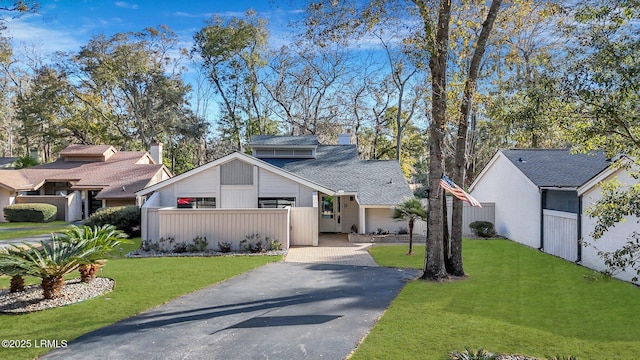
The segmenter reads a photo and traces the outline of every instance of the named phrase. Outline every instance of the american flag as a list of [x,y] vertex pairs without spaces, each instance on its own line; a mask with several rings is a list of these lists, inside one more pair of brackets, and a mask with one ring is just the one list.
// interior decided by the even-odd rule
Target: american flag
[[454,183],[450,178],[443,174],[440,181],[440,187],[449,192],[459,199],[467,202],[472,206],[476,206],[482,208],[481,203],[467,193],[461,188]]

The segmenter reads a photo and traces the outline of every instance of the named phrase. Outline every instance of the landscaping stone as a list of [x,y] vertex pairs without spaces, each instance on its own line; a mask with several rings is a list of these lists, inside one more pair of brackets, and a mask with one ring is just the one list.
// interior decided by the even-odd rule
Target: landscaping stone
[[43,310],[72,304],[102,295],[113,290],[115,286],[115,280],[106,278],[96,278],[88,283],[83,283],[78,279],[68,280],[59,297],[52,299],[44,299],[42,288],[38,285],[31,285],[26,287],[24,292],[10,293],[8,289],[0,290],[0,313],[23,313]]

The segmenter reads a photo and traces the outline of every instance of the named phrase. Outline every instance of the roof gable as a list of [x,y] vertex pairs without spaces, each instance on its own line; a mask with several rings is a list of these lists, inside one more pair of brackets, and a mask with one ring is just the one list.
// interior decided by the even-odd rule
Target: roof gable
[[329,194],[333,194],[336,190],[330,189],[315,182],[304,178],[249,155],[239,152],[235,152],[228,155],[186,172],[175,177],[147,187],[144,189],[135,193],[139,196],[148,194],[189,177],[212,168],[229,162],[235,160],[239,160],[268,170],[298,183],[300,183],[313,189],[319,191]]
[[561,187],[577,188],[605,169],[610,165],[602,152],[598,152],[586,154],[577,154],[571,153],[569,149],[501,149],[500,152],[519,170],[534,184],[540,188],[545,187]]
[[[161,172],[169,172],[163,165],[140,161],[149,155],[143,151],[116,151],[103,161],[66,161],[60,158],[57,161],[19,170],[20,174],[31,184],[29,189],[37,189],[46,182],[65,181],[72,182],[72,189],[83,189],[100,190],[96,197],[100,199],[109,198],[135,198],[135,192],[142,189]],[[110,146],[96,146],[92,151],[96,152],[104,148],[107,154],[114,148]]]

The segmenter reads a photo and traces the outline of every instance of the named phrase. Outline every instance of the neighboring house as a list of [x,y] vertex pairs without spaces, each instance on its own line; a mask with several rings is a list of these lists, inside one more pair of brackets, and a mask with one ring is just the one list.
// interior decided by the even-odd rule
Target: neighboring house
[[[640,232],[639,218],[635,217],[626,217],[625,221],[617,223],[612,227],[599,239],[594,241],[590,234],[593,232],[595,225],[597,219],[584,215],[582,219],[581,234],[582,239],[589,245],[582,247],[581,264],[590,268],[600,271],[607,269],[601,258],[598,254],[598,251],[612,252],[622,247],[633,232]],[[639,182],[632,177],[629,169],[622,168],[608,167],[593,178],[578,188],[578,194],[582,200],[582,212],[601,198],[601,183],[613,180],[617,180],[623,188]],[[637,275],[635,271],[627,270],[614,275],[616,277],[626,281],[631,281],[632,278]]]
[[470,186],[470,194],[480,201],[495,203],[495,226],[498,234],[520,243],[572,261],[579,261],[579,221],[581,213],[580,200],[577,189],[610,165],[602,153],[588,154],[573,154],[567,149],[502,149],[496,153]]
[[[54,162],[18,170],[0,170],[0,209],[15,203],[49,203],[58,206],[58,219],[69,221],[82,220],[100,208],[123,205],[136,204],[136,192],[148,186],[169,178],[171,174],[161,163],[161,144],[155,144],[151,151],[158,157],[154,160],[149,153],[142,151],[118,151],[111,145],[70,145],[60,153],[60,158]],[[1,213],[0,221],[4,221],[4,212]]]
[[14,157],[0,157],[0,169],[2,169],[13,168],[15,165],[15,161],[18,159]]
[[155,241],[161,238],[173,238],[185,242],[196,236],[207,236],[215,249],[216,241],[237,242],[247,235],[258,233],[277,237],[285,245],[317,245],[318,232],[339,233],[370,233],[380,228],[395,231],[406,224],[395,222],[391,217],[391,208],[400,203],[412,193],[397,161],[360,160],[355,145],[350,144],[349,135],[341,136],[338,145],[321,145],[315,136],[256,136],[251,140],[252,155],[236,152],[163,182],[148,187],[137,194],[148,199],[143,207],[143,240]]

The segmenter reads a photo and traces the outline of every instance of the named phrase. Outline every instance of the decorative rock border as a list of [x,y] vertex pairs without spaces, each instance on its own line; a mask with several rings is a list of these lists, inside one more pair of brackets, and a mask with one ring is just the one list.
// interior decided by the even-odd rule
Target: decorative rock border
[[44,310],[72,304],[96,297],[112,291],[115,287],[115,280],[107,278],[103,278],[99,277],[88,283],[83,283],[78,279],[68,280],[58,297],[54,299],[44,299],[40,285],[34,285],[26,286],[23,292],[10,293],[8,289],[0,290],[0,313],[9,313],[18,314]]

